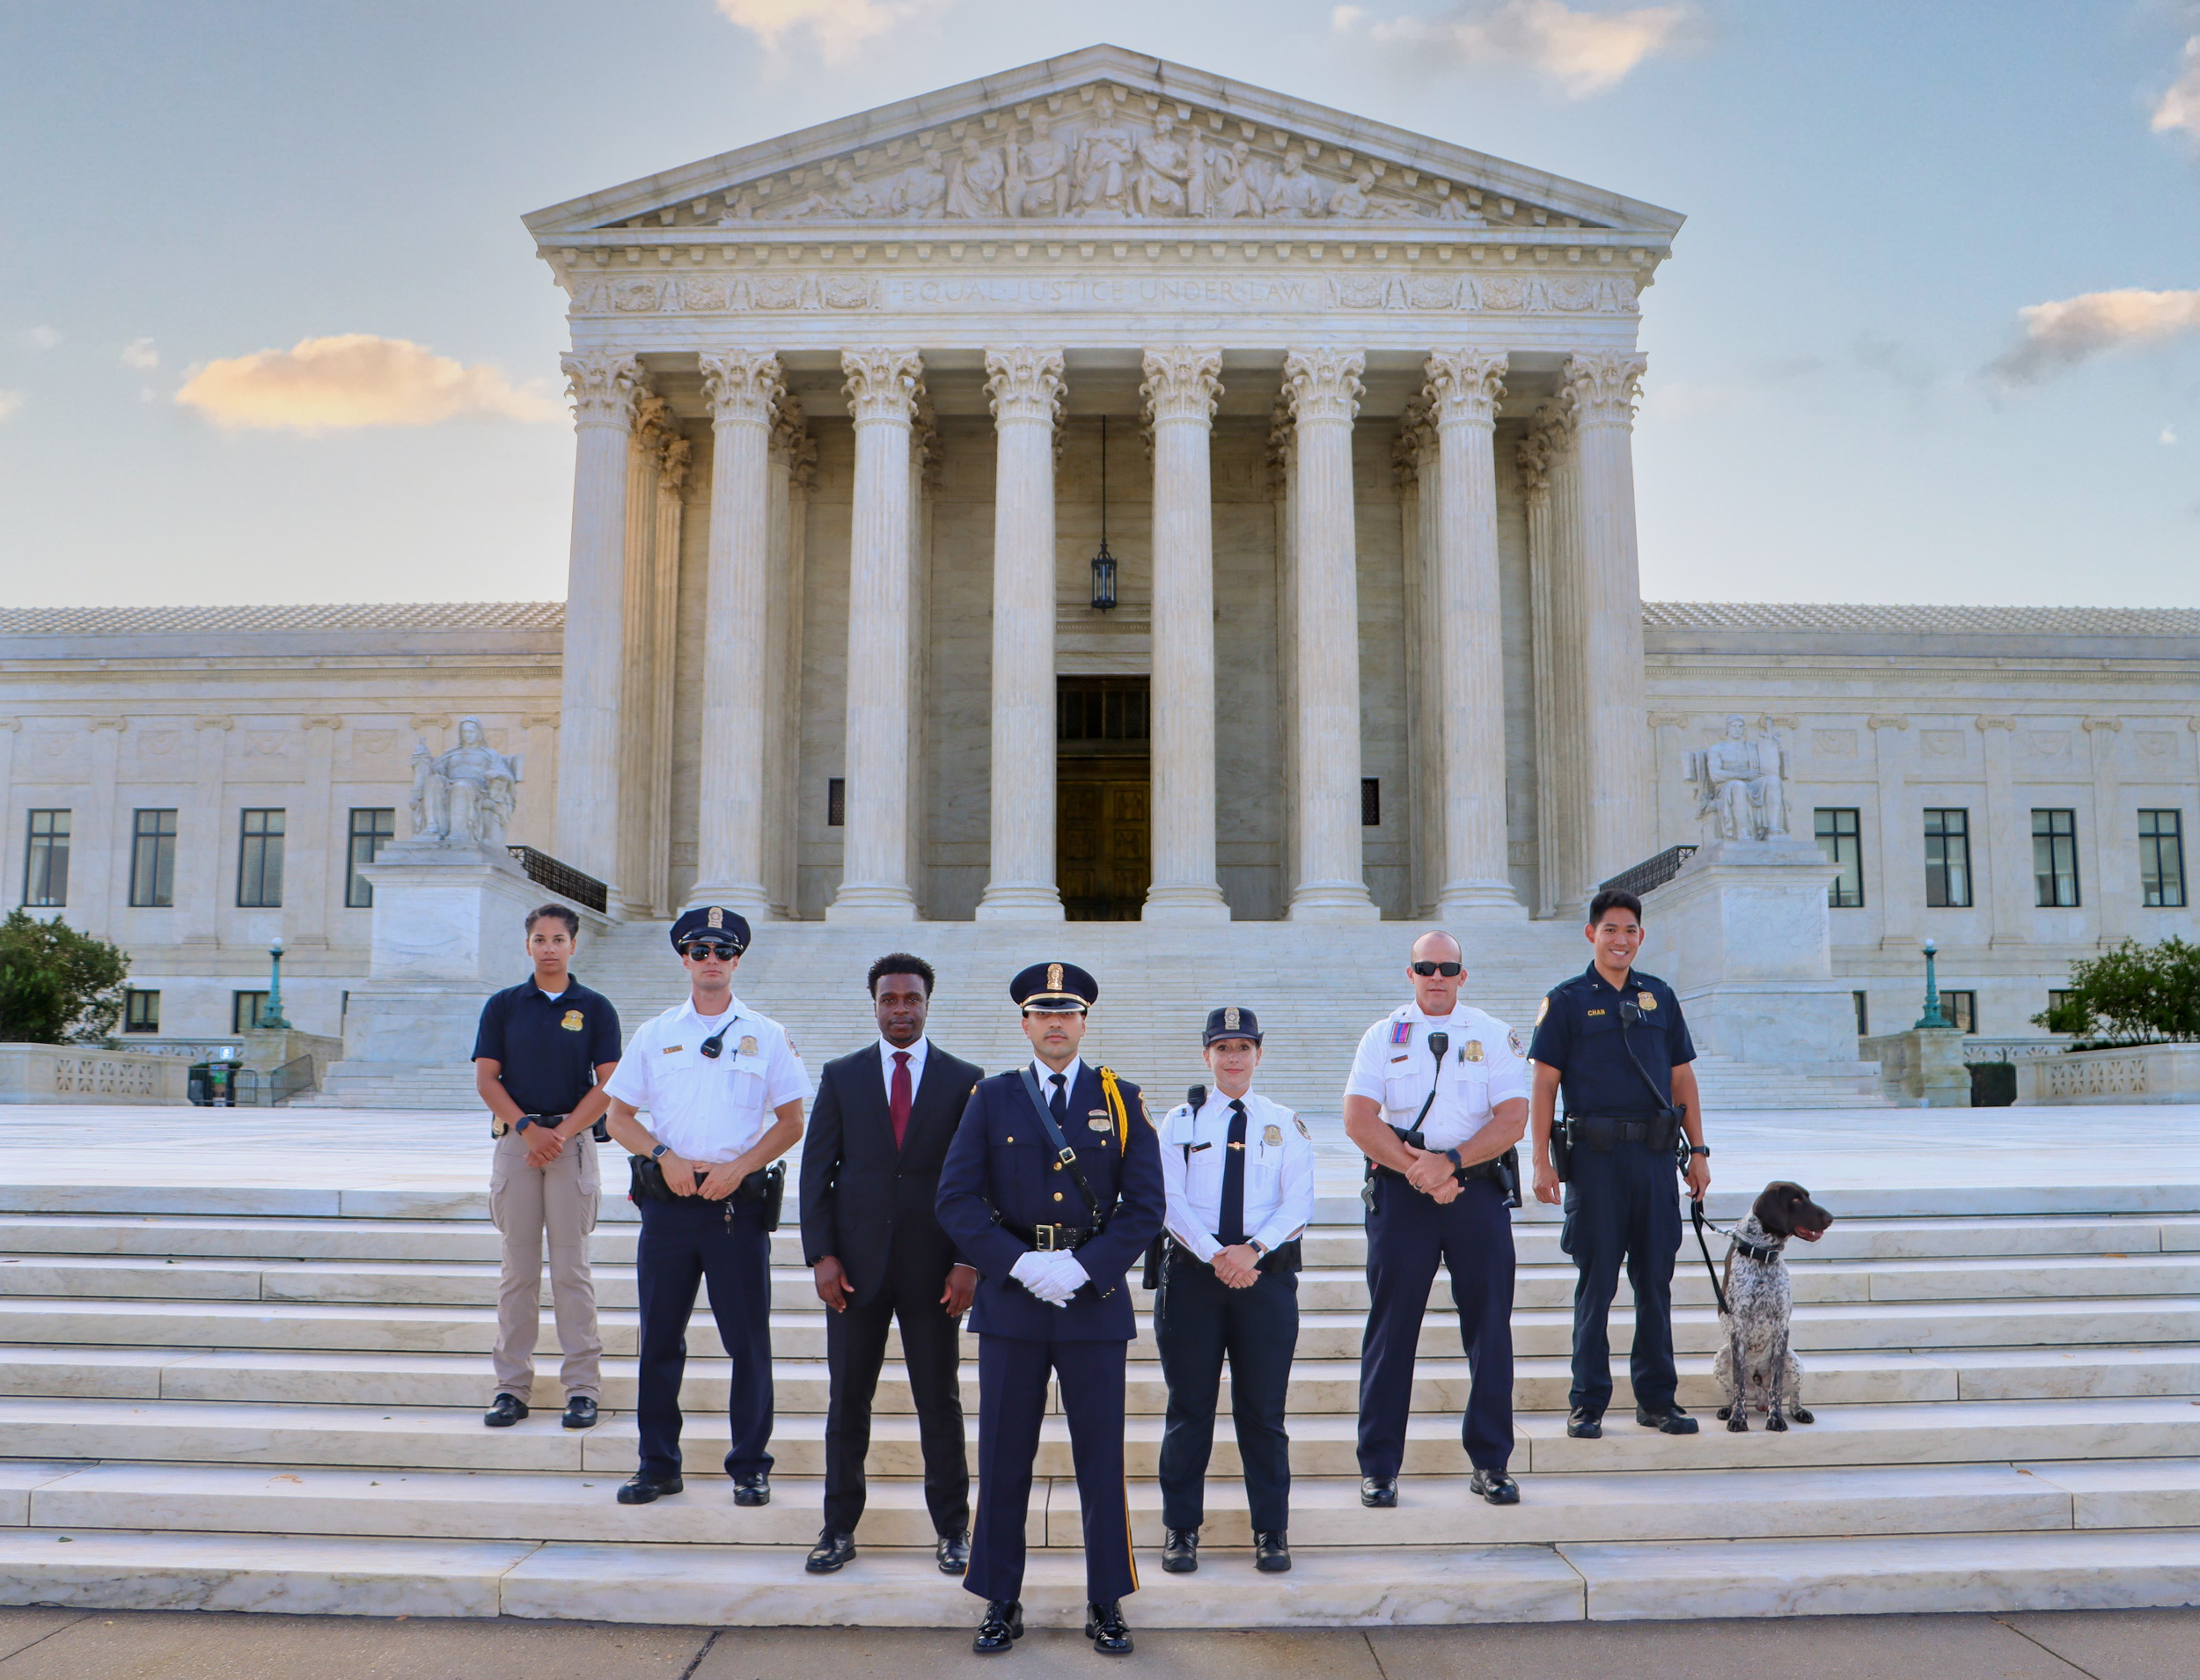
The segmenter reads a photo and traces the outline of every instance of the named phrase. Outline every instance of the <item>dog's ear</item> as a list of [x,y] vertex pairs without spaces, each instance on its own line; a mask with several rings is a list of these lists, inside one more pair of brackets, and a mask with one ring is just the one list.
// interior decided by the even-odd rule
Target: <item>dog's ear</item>
[[1797,1185],[1783,1181],[1773,1181],[1761,1192],[1753,1207],[1753,1216],[1769,1236],[1784,1237],[1794,1235],[1790,1215],[1795,1204],[1792,1198],[1801,1193]]

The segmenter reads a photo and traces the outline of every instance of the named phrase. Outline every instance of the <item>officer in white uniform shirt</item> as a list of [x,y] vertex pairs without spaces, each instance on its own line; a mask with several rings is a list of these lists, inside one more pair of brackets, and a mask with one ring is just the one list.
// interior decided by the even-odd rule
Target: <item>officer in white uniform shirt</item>
[[1228,1358],[1236,1434],[1247,1486],[1257,1568],[1268,1574],[1287,1571],[1289,1475],[1285,1397],[1298,1334],[1299,1238],[1314,1214],[1314,1152],[1309,1133],[1297,1115],[1249,1089],[1262,1053],[1263,1035],[1252,1009],[1228,1006],[1209,1013],[1203,1035],[1203,1054],[1216,1086],[1198,1105],[1179,1104],[1160,1127],[1166,1197],[1166,1244],[1154,1317],[1155,1339],[1170,1395],[1158,1469],[1164,1505],[1164,1571],[1184,1574],[1195,1569],[1223,1360]]
[[1397,1506],[1419,1334],[1439,1261],[1448,1269],[1472,1380],[1462,1430],[1476,1494],[1492,1505],[1516,1505],[1519,1487],[1506,1471],[1512,1447],[1514,1250],[1508,1207],[1517,1204],[1517,1145],[1527,1125],[1529,1079],[1521,1044],[1507,1024],[1457,999],[1464,977],[1462,948],[1448,933],[1430,932],[1414,942],[1408,967],[1415,999],[1368,1028],[1359,1046],[1343,1097],[1346,1133],[1368,1157],[1367,1270],[1371,1302],[1362,1351],[1359,1449],[1362,1505],[1382,1509]]
[[739,1506],[768,1504],[773,1417],[768,1245],[783,1190],[784,1169],[773,1166],[801,1137],[808,1078],[783,1027],[735,998],[730,982],[751,939],[746,920],[722,906],[704,906],[683,913],[670,935],[691,979],[691,997],[638,1029],[610,1085],[609,1132],[635,1156],[633,1192],[642,1215],[636,1273],[641,1321],[638,1400],[640,1467],[616,1495],[620,1503],[642,1504],[682,1491],[678,1396],[686,1358],[686,1333],[700,1281],[708,1277],[711,1308],[731,1367],[729,1405],[731,1444],[724,1461]]

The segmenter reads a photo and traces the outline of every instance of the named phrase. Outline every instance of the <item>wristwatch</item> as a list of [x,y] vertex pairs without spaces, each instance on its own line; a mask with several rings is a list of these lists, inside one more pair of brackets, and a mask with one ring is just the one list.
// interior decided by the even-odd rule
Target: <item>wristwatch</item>
[[1460,1159],[1457,1148],[1454,1147],[1444,1150],[1443,1155],[1456,1170],[1463,1170],[1463,1165]]
[[670,1152],[671,1146],[665,1143],[658,1142],[650,1152],[650,1157],[653,1161],[660,1159],[665,1154]]
[[1247,1241],[1247,1245],[1253,1249],[1257,1255],[1265,1258],[1270,1251],[1267,1247],[1256,1239],[1249,1237]]
[[513,1127],[513,1131],[523,1133],[533,1121],[528,1117],[522,1116],[515,1124]]
[[1698,1144],[1689,1145],[1689,1153],[1695,1155],[1700,1155],[1707,1157],[1712,1152],[1708,1146]]

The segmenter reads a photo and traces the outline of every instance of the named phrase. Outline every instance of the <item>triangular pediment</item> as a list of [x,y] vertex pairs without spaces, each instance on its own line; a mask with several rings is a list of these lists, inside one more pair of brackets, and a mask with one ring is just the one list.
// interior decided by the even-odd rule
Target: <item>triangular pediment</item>
[[809,227],[839,235],[928,226],[1023,231],[1038,225],[1229,228],[1370,230],[1439,238],[1447,231],[1584,228],[1662,246],[1682,224],[1680,215],[1411,132],[1110,46],[1100,46],[809,128],[539,211],[524,219],[539,240],[561,245],[633,231],[690,237]]

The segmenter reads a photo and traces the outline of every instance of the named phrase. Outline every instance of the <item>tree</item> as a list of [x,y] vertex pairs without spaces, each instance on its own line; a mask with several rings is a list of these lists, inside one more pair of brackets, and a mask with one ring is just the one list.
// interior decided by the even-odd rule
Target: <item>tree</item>
[[2065,1001],[2032,1018],[2034,1025],[2115,1044],[2200,1039],[2200,946],[2173,937],[2151,947],[2129,940],[2100,957],[2072,963],[2071,992]]
[[0,1042],[55,1043],[101,1041],[111,1033],[122,1013],[129,957],[114,944],[70,928],[58,919],[41,922],[19,907],[0,922]]

